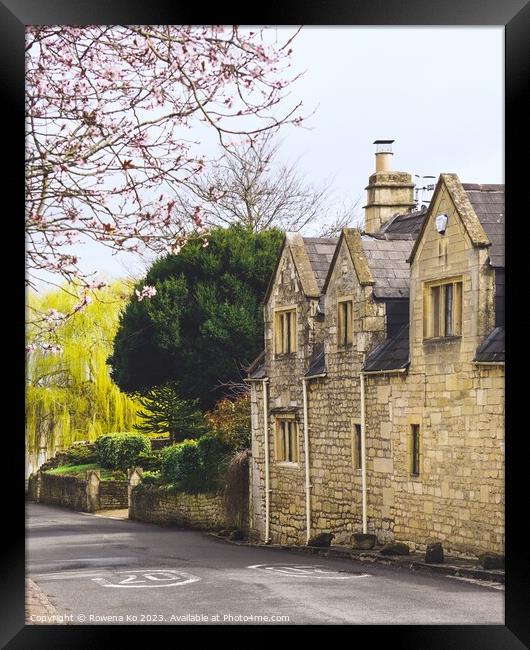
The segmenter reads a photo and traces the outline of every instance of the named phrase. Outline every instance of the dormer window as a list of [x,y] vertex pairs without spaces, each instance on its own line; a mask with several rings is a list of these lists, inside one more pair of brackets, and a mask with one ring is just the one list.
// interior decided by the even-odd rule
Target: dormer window
[[338,318],[337,322],[338,342],[338,347],[345,347],[351,345],[353,341],[353,300],[348,298],[338,299]]
[[462,333],[462,278],[433,282],[425,285],[424,300],[424,339],[459,337]]
[[278,355],[294,353],[297,349],[297,336],[296,307],[277,309],[275,312],[275,354]]

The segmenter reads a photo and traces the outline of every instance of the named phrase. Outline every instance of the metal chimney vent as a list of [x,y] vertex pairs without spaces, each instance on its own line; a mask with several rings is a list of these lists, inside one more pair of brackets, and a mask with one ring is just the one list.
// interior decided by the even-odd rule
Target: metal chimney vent
[[376,145],[376,153],[392,153],[392,144],[395,140],[376,140],[372,143]]

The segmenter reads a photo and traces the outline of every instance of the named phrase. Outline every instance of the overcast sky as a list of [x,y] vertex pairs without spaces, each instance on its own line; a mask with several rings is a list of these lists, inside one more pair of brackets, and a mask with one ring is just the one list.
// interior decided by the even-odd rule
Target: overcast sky
[[[420,175],[436,175],[445,172],[455,172],[463,182],[504,183],[503,133],[504,127],[504,27],[409,27],[348,27],[306,27],[302,31],[293,44],[293,64],[296,71],[306,70],[305,75],[291,89],[293,99],[302,99],[306,112],[317,111],[304,128],[286,127],[280,137],[282,144],[279,155],[287,162],[299,161],[300,172],[313,182],[331,181],[337,198],[345,202],[359,200],[359,206],[364,205],[367,178],[374,171],[373,140],[378,139],[394,139],[393,169]],[[116,257],[100,246],[86,245],[78,248],[84,270],[98,270],[107,278],[123,276],[126,268],[140,274],[143,265],[130,257]],[[283,42],[285,28],[270,28],[271,36]]]

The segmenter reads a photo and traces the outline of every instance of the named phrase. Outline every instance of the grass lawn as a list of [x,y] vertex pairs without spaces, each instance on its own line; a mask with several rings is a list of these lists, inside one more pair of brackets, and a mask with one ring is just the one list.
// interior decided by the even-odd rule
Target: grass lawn
[[47,473],[55,475],[75,476],[79,478],[85,478],[86,472],[88,470],[99,470],[100,472],[101,480],[113,480],[112,475],[114,470],[103,468],[96,463],[89,463],[91,464],[71,465],[64,465],[47,471]]

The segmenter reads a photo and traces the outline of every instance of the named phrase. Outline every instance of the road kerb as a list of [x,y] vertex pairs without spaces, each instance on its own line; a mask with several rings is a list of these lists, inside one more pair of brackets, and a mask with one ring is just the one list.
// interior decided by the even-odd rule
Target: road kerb
[[63,618],[57,609],[38,585],[32,580],[26,577],[25,612],[25,620],[26,624],[51,624],[55,625],[59,624],[63,624]]
[[292,552],[341,559],[350,559],[362,562],[375,563],[390,566],[395,566],[408,569],[412,571],[419,571],[455,577],[469,578],[475,580],[505,584],[505,572],[500,570],[488,570],[470,565],[451,564],[449,558],[449,563],[439,564],[429,564],[419,560],[417,556],[379,556],[376,551],[368,553],[342,548],[323,548],[275,544],[253,543],[246,541],[236,541],[209,531],[207,535],[219,540],[233,545],[260,548],[267,548],[271,550],[286,550]]

